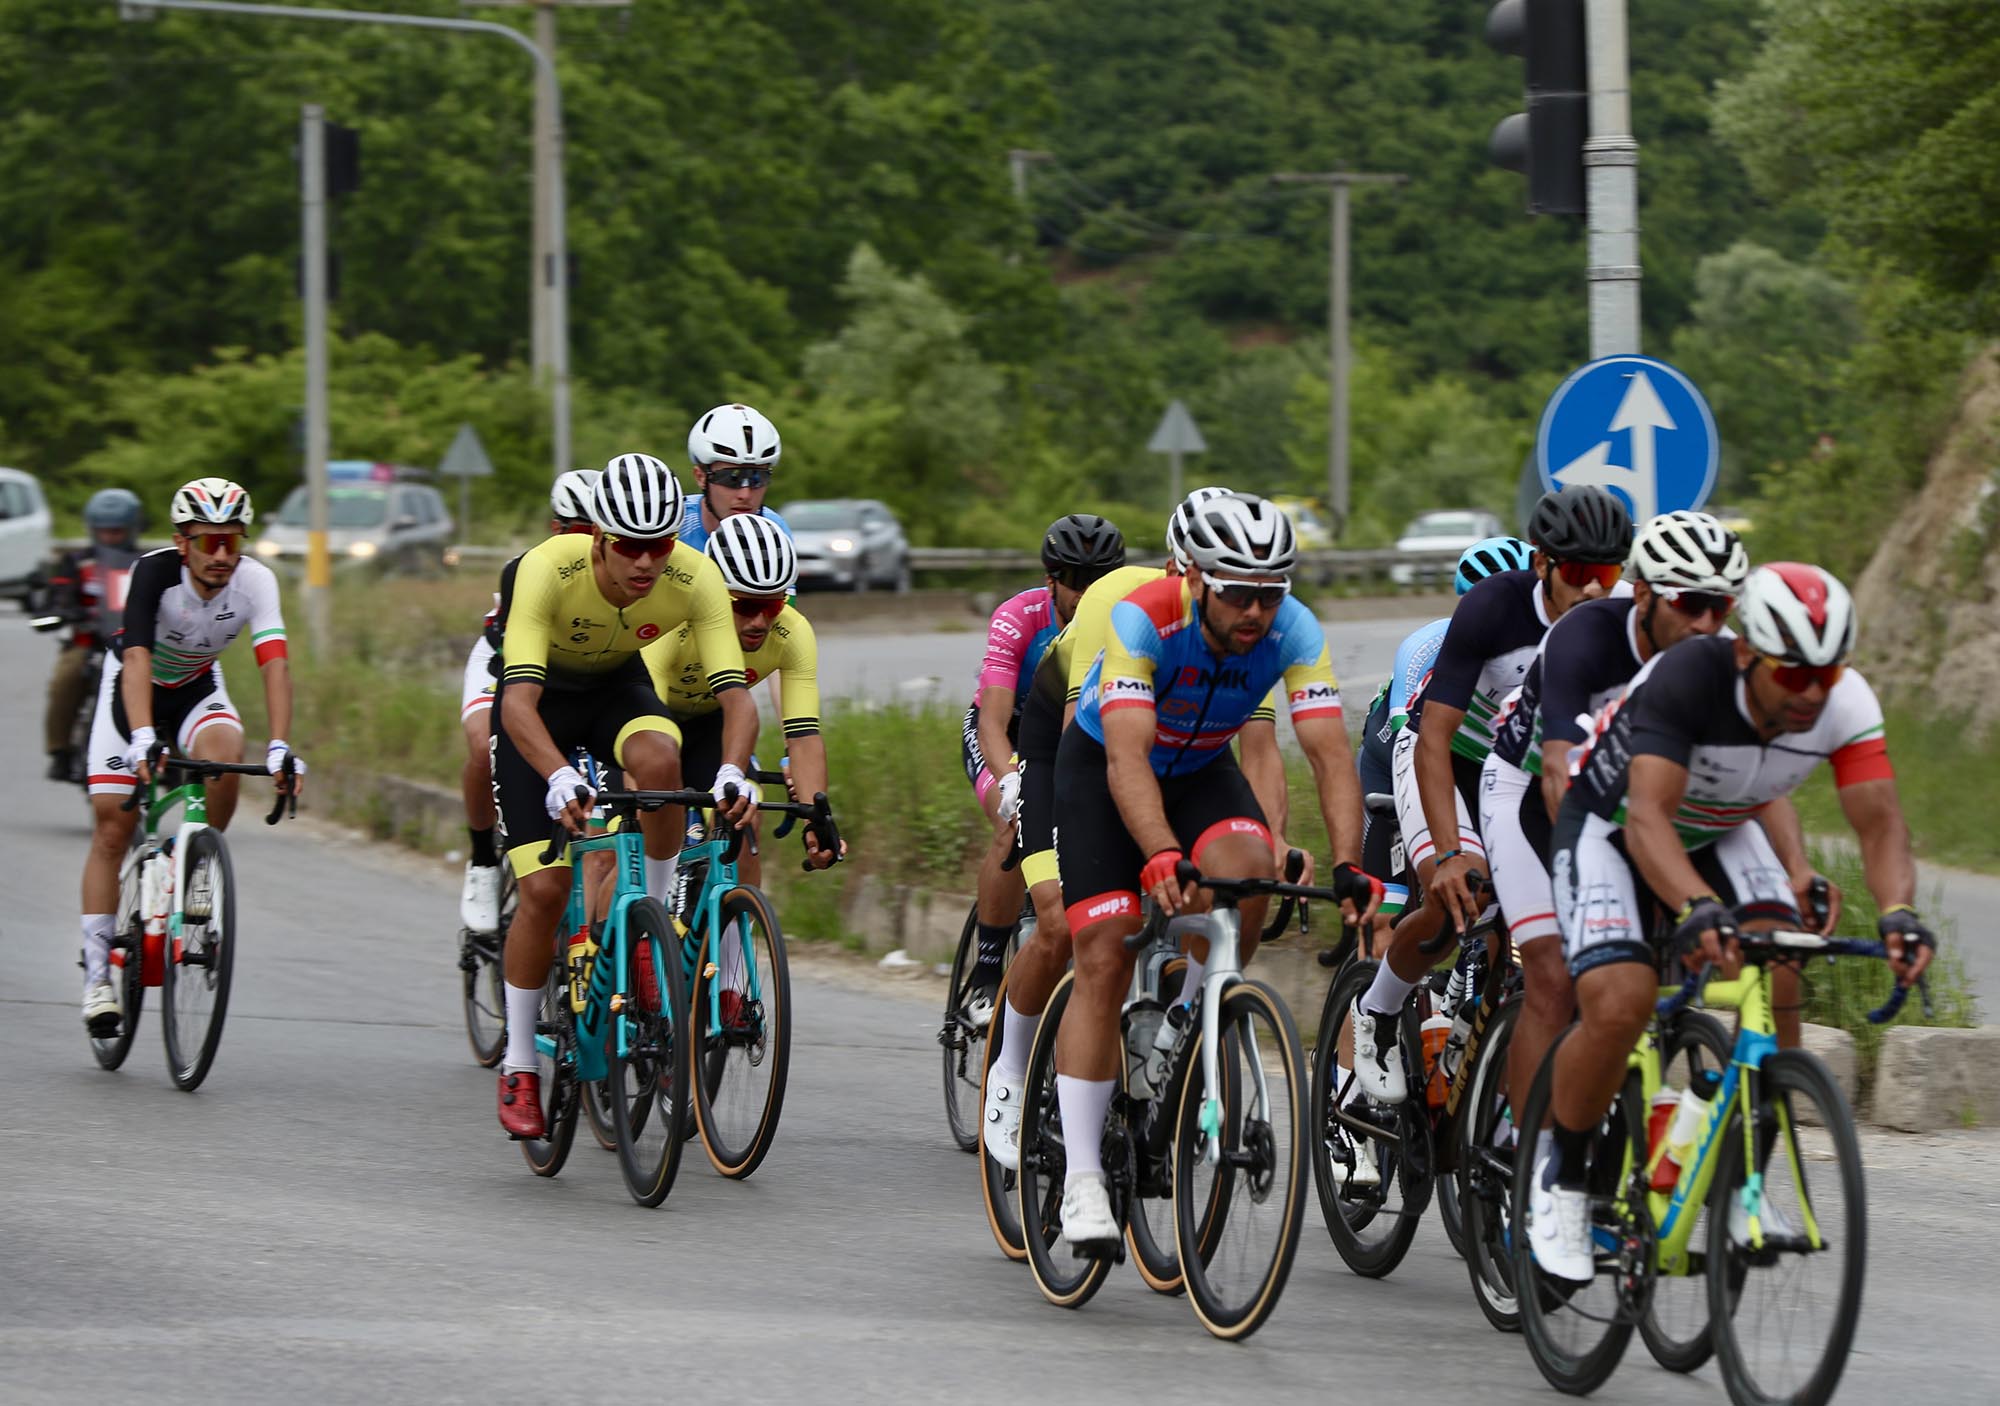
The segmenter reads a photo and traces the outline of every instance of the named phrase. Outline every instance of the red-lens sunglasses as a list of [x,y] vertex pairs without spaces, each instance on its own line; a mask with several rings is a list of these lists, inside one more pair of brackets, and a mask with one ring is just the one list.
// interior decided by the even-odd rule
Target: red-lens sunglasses
[[736,615],[747,619],[760,617],[774,618],[783,611],[787,602],[784,597],[777,598],[732,598],[732,608]]
[[1724,593],[1675,588],[1655,587],[1653,592],[1683,615],[1691,619],[1699,619],[1711,613],[1721,617],[1726,616],[1733,607],[1734,597]]
[[1842,663],[1815,666],[1792,664],[1772,656],[1762,655],[1763,660],[1770,669],[1772,679],[1781,688],[1790,693],[1803,693],[1816,684],[1830,692],[1845,672],[1846,665]]
[[239,533],[210,532],[186,535],[190,544],[207,555],[240,554],[242,550],[243,535]]
[[625,558],[636,560],[646,556],[663,557],[670,553],[676,539],[672,536],[652,538],[624,537],[606,532],[603,539],[609,547]]
[[1556,572],[1566,584],[1581,589],[1593,582],[1608,590],[1616,584],[1622,575],[1623,567],[1618,563],[1593,563],[1563,560],[1555,560],[1551,564]]

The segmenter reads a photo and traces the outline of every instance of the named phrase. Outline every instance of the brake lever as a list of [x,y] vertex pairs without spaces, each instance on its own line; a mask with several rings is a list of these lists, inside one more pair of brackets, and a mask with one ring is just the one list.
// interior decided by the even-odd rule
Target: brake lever
[[[538,858],[540,865],[547,866],[556,863],[573,836],[566,826],[559,819],[555,821],[556,832]],[[580,785],[574,789],[574,797],[578,805],[588,810],[591,800],[591,794],[587,787]]]

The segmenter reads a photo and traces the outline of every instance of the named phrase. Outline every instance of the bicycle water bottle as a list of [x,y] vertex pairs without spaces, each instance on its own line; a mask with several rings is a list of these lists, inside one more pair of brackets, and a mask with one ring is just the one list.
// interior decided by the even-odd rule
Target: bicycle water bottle
[[1425,1088],[1425,1098],[1432,1110],[1442,1108],[1445,1102],[1447,1076],[1443,1062],[1448,1040],[1453,1029],[1453,1021],[1440,1014],[1426,1018],[1420,1027],[1420,1033],[1424,1067],[1428,1072]]
[[1443,1049],[1439,1056],[1439,1066],[1447,1086],[1455,1077],[1471,1035],[1474,1004],[1468,1003],[1460,1006],[1453,1020]]
[[1699,1070],[1680,1094],[1666,1132],[1666,1150],[1654,1169],[1650,1185],[1655,1192],[1670,1193],[1678,1181],[1682,1166],[1694,1152],[1696,1142],[1708,1122],[1709,1100],[1716,1082],[1712,1072]]
[[574,1013],[580,1014],[585,1010],[587,982],[591,962],[598,949],[591,925],[586,925],[568,937],[566,955],[566,967],[572,1008]]
[[1177,1002],[1166,1010],[1154,1034],[1146,1065],[1147,1080],[1155,1095],[1165,1089],[1178,1049],[1192,1023],[1192,1006]]
[[[1656,1190],[1670,1189],[1674,1181],[1669,1181],[1666,1188],[1658,1187],[1658,1180],[1667,1165],[1665,1153],[1668,1131],[1680,1101],[1680,1095],[1673,1089],[1663,1087],[1652,1096],[1649,1108],[1647,1142],[1651,1183]],[[1677,1180],[1678,1170],[1676,1166],[1673,1179]]]
[[1165,1019],[1165,1011],[1156,1001],[1149,999],[1132,1003],[1125,1011],[1127,1090],[1134,1099],[1149,1100],[1157,1096],[1159,1091],[1152,1078],[1152,1049],[1154,1040]]

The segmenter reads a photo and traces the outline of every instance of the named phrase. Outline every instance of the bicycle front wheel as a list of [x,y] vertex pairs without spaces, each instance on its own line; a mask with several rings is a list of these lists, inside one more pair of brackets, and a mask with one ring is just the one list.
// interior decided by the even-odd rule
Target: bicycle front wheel
[[492,1067],[500,1062],[505,1046],[505,1006],[502,956],[507,931],[518,903],[518,891],[511,865],[503,865],[499,923],[494,933],[463,932],[461,939],[462,1006],[468,1041],[476,1062],[482,1067]]
[[[1236,1341],[1255,1333],[1277,1304],[1299,1243],[1307,1184],[1307,1074],[1296,1026],[1282,1000],[1263,983],[1244,981],[1229,987],[1217,1013],[1219,1086],[1211,1090],[1201,1073],[1204,1043],[1199,1033],[1189,1044],[1188,1068],[1177,1117],[1174,1166],[1176,1243],[1189,1296],[1199,1319],[1215,1336]],[[1225,1196],[1219,1227],[1209,1225],[1218,1195]]]
[[1522,997],[1514,996],[1500,1006],[1475,1057],[1455,1129],[1459,1142],[1455,1178],[1464,1224],[1466,1264],[1479,1308],[1492,1326],[1503,1332],[1519,1332],[1520,1322],[1506,1237],[1517,1132],[1506,1088],[1507,1058],[1513,1030],[1522,1006]]
[[[1708,1209],[1708,1296],[1715,1350],[1731,1400],[1742,1406],[1782,1403],[1816,1406],[1830,1399],[1844,1371],[1858,1320],[1866,1261],[1866,1199],[1860,1150],[1848,1102],[1820,1060],[1795,1049],[1768,1056],[1753,1077],[1756,1126],[1753,1155],[1738,1115],[1717,1145],[1718,1167]],[[1752,1154],[1761,1177],[1757,1234],[1752,1236],[1746,1193]]]
[[719,939],[706,942],[696,970],[688,1032],[694,1072],[693,1093],[701,1134],[712,1165],[724,1176],[740,1179],[752,1174],[768,1153],[777,1128],[787,1081],[790,1039],[790,989],[784,943],[775,913],[760,890],[744,885],[730,892],[721,903]]
[[119,1033],[109,1038],[89,1037],[94,1056],[102,1068],[113,1071],[121,1066],[132,1046],[140,1020],[144,989],[140,948],[141,921],[135,912],[127,920],[126,930],[113,939],[110,957],[110,980],[120,1000],[121,1018]]
[[185,882],[182,928],[178,938],[171,938],[163,972],[162,1013],[167,1064],[174,1083],[184,1091],[194,1091],[208,1075],[219,1045],[230,991],[234,949],[234,873],[221,831],[204,827],[190,836],[183,859]]
[[[1018,1261],[1026,1258],[1027,1250],[1023,1239],[1016,1192],[1018,1172],[1005,1169],[982,1149],[979,1155],[982,1173],[982,1195],[990,1229],[1000,1250],[1008,1259]],[[984,1105],[986,1082],[1003,1045],[1005,1023],[1001,1016],[1007,996],[1008,977],[1004,975],[995,997],[994,1018],[989,1028],[989,1038],[982,1042],[978,1095],[981,1109]]]
[[[1640,1336],[1657,1362],[1666,1369],[1683,1373],[1698,1370],[1713,1354],[1705,1270],[1707,1208],[1695,1205],[1684,1212],[1697,1217],[1688,1240],[1689,1262],[1684,1273],[1658,1275],[1639,1325]],[[1660,1035],[1663,1088],[1682,1089],[1701,1071],[1719,1076],[1729,1066],[1733,1042],[1719,1020],[1701,1011],[1683,1010]]]
[[1074,972],[1066,972],[1057,984],[1037,1024],[1023,1085],[1017,1212],[1033,1278],[1044,1296],[1057,1307],[1078,1308],[1089,1302],[1108,1276],[1111,1264],[1109,1256],[1076,1254],[1062,1239],[1061,1208],[1067,1169],[1067,1140],[1056,1090],[1055,1040],[1074,985]]
[[[1356,1275],[1380,1278],[1394,1271],[1407,1255],[1431,1192],[1429,1125],[1410,1100],[1398,1105],[1380,1104],[1362,1094],[1353,1070],[1340,1066],[1340,1050],[1351,1050],[1354,1000],[1367,991],[1379,966],[1378,962],[1350,962],[1331,985],[1322,1011],[1312,1068],[1310,1142],[1315,1184],[1328,1233],[1340,1257]],[[1406,1007],[1398,1029],[1412,1023]],[[1356,1124],[1380,1130],[1371,1136]]]
[[579,1103],[579,1089],[576,1077],[575,1034],[566,976],[560,964],[553,964],[543,989],[540,1015],[537,1024],[537,1045],[545,1139],[520,1141],[524,1158],[537,1176],[552,1177],[560,1173],[573,1143]]
[[680,1162],[684,1128],[679,1105],[685,1096],[684,987],[677,942],[662,906],[650,897],[628,907],[624,920],[624,969],[617,984],[622,1009],[611,1017],[608,1072],[602,1091],[610,1110],[614,1142],[628,1189],[641,1206],[657,1206],[670,1190]]

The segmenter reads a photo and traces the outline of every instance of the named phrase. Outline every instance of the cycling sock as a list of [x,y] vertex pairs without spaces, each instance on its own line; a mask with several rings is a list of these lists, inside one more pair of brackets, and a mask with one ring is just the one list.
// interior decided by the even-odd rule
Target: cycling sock
[[492,827],[481,829],[468,827],[470,842],[470,863],[476,867],[496,867],[499,862],[496,846],[496,829]]
[[1414,989],[1416,982],[1404,980],[1395,973],[1387,960],[1382,960],[1370,986],[1361,998],[1360,1005],[1365,1012],[1377,1015],[1394,1015],[1400,1012],[1410,992]]
[[1552,1131],[1555,1150],[1553,1183],[1566,1189],[1581,1190],[1585,1188],[1590,1130],[1571,1130],[1558,1121],[1553,1124]]
[[996,983],[1003,967],[1006,944],[1013,930],[1012,925],[997,925],[980,922],[977,926],[977,944],[976,959],[972,975],[977,985],[990,986]]
[[1018,1084],[1025,1076],[1039,1014],[1029,1014],[1016,1011],[1010,999],[1003,1002],[1002,1046],[993,1063],[990,1076]]
[[539,1068],[539,1060],[535,1044],[535,1032],[540,1013],[543,993],[540,988],[523,988],[506,981],[505,998],[507,1021],[507,1047],[501,1073],[536,1072]]
[[1101,1153],[1102,1131],[1116,1084],[1114,1080],[1084,1080],[1057,1073],[1056,1083],[1067,1157],[1066,1186],[1082,1175],[1102,1176]]
[[658,861],[649,856],[645,859],[646,886],[649,894],[671,910],[678,855]]
[[115,928],[115,914],[84,914],[81,919],[82,939],[85,967],[85,986],[107,980],[110,944]]
[[1198,991],[1205,974],[1205,963],[1189,955],[1179,993],[1175,999],[1175,1004],[1190,1005]]

